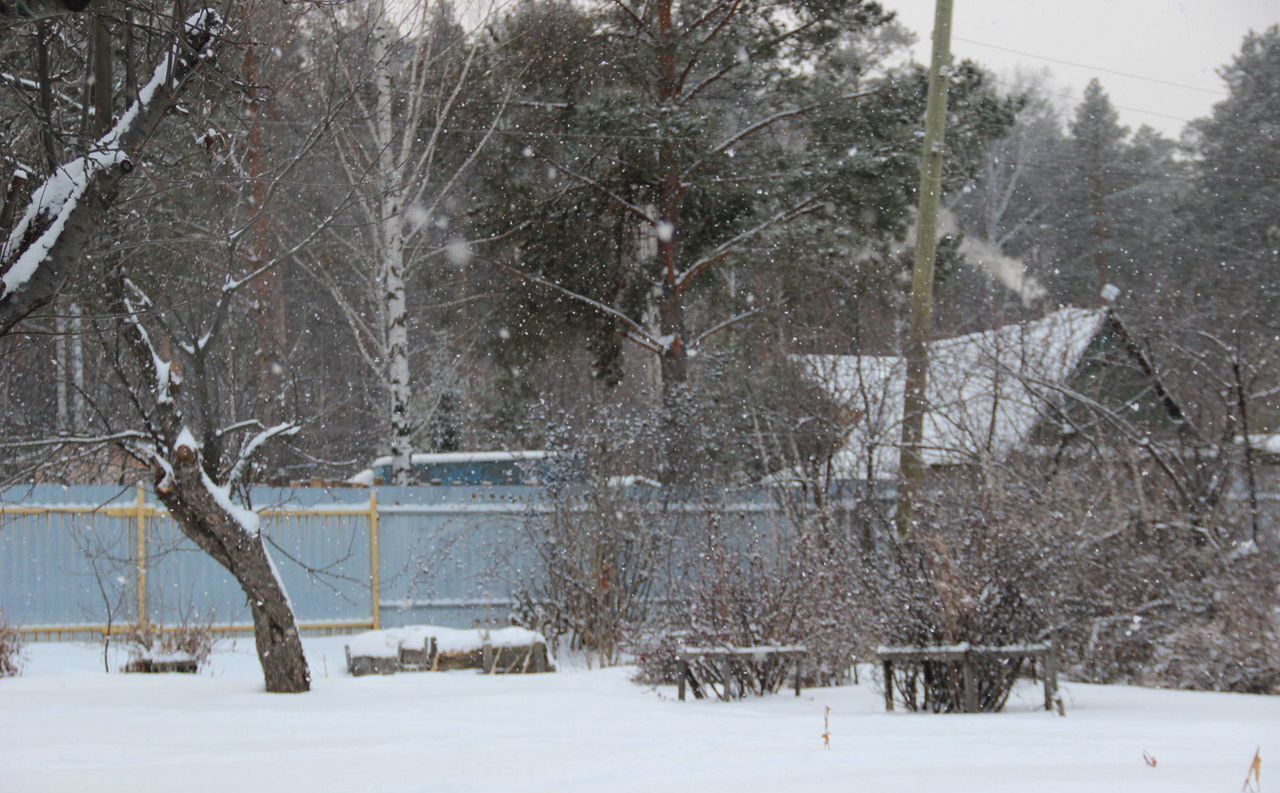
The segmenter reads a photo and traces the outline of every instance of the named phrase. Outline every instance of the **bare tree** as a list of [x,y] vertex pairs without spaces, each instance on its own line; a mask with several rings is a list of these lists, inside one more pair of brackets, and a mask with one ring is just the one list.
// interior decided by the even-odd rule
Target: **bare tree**
[[422,341],[435,382],[419,383],[415,374],[411,298],[416,281],[444,282],[470,255],[460,231],[449,228],[450,218],[464,197],[468,172],[494,135],[509,97],[486,87],[485,53],[479,32],[463,30],[447,8],[430,9],[426,3],[410,7],[402,20],[384,0],[374,0],[354,12],[354,29],[340,29],[351,17],[338,14],[331,30],[339,46],[368,48],[369,60],[343,60],[345,85],[355,100],[352,121],[338,125],[334,141],[337,164],[357,191],[353,209],[355,233],[345,229],[328,237],[343,253],[309,265],[309,270],[329,292],[351,330],[357,351],[386,398],[385,442],[391,454],[394,482],[407,485],[411,480],[410,462],[416,439],[437,402],[458,375],[441,331]]
[[[123,177],[134,169],[134,163],[164,117],[174,106],[186,81],[195,70],[212,59],[224,26],[222,16],[212,9],[204,9],[182,21],[175,45],[165,50],[151,79],[139,89],[126,111],[84,153],[56,166],[46,181],[32,189],[30,202],[11,230],[0,254],[0,335],[7,333],[21,320],[52,301],[70,273],[82,263],[85,247],[102,228],[102,212],[114,203]],[[110,74],[103,75],[106,86],[111,86]]]

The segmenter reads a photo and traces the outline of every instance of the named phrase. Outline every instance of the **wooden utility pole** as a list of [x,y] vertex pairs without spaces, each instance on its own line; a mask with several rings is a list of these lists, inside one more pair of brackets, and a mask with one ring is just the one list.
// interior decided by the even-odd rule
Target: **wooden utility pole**
[[911,298],[911,312],[906,354],[907,369],[903,400],[903,420],[901,436],[900,469],[896,522],[899,538],[906,538],[914,528],[916,499],[927,473],[921,447],[927,402],[926,395],[928,373],[927,342],[932,330],[932,299],[938,216],[944,155],[945,122],[949,76],[952,0],[936,0],[936,6],[926,112],[926,124],[921,167],[921,180]]

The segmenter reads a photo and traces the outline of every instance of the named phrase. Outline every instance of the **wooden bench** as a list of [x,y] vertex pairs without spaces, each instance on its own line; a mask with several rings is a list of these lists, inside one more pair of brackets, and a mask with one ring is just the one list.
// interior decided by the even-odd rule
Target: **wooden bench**
[[416,672],[479,669],[488,674],[523,674],[553,671],[545,643],[540,641],[520,646],[494,646],[487,642],[476,648],[459,651],[440,651],[436,636],[425,636],[422,646],[410,646],[401,641],[392,654],[361,655],[352,653],[350,645],[345,647],[348,674],[354,677],[370,675],[389,675],[401,672]]
[[961,668],[964,712],[978,713],[976,667],[977,661],[1027,658],[1040,662],[1044,689],[1044,709],[1052,711],[1056,702],[1060,714],[1062,710],[1061,700],[1057,698],[1057,657],[1051,642],[1029,644],[996,646],[971,645],[967,643],[945,646],[908,647],[902,646],[881,646],[877,652],[883,666],[886,711],[894,711],[893,688],[893,663],[912,663],[933,662],[959,664]]
[[[775,661],[781,668],[775,671],[781,680],[785,680],[789,666],[794,677],[795,696],[800,696],[803,663],[808,656],[808,650],[802,645],[781,646],[715,647],[681,647],[678,652],[678,696],[681,701],[686,700],[686,687],[691,688],[696,699],[706,698],[708,688],[723,701],[744,698],[746,693],[746,677],[751,665],[767,665]],[[694,672],[695,667],[710,673],[701,681]],[[766,681],[756,678],[760,684],[758,693],[765,693]],[[717,682],[720,686],[718,691],[715,686]]]

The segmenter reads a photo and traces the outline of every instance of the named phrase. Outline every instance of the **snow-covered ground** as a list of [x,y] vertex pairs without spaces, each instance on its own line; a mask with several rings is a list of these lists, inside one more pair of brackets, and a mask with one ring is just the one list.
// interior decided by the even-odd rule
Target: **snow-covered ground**
[[[649,689],[628,682],[629,670],[575,671],[536,676],[485,676],[468,672],[404,674],[385,678],[347,679],[343,670],[343,637],[305,640],[316,683],[308,696],[266,695],[249,639],[221,645],[208,671],[200,676],[104,674],[98,649],[88,645],[32,644],[23,677],[0,681],[0,791],[6,793],[82,791],[251,793],[401,791],[542,791],[553,793],[721,791],[775,793],[806,791],[1196,791],[1239,791],[1256,746],[1267,760],[1280,753],[1280,698],[1149,690],[1064,683],[1066,719],[1036,709],[1039,690],[1029,685],[1004,714],[935,716],[883,712],[882,698],[874,685],[815,690],[740,703],[676,702],[673,689]],[[831,749],[824,750],[821,739],[824,707],[831,706]],[[1143,760],[1144,750],[1159,762],[1151,768]]]

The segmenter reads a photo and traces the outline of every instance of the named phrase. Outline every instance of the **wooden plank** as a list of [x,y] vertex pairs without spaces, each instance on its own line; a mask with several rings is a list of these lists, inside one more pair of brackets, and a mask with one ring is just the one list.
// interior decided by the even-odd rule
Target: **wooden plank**
[[976,677],[973,658],[967,654],[962,661],[963,702],[966,713],[978,713],[978,697]]
[[[1045,657],[1044,679],[1045,693],[1045,709],[1050,712],[1053,708],[1054,702],[1058,700],[1057,666],[1056,654],[1051,651]],[[1059,704],[1059,714],[1064,716],[1064,711]]]
[[884,679],[884,691],[886,711],[891,713],[894,709],[893,692],[893,660],[886,658],[882,660]]

